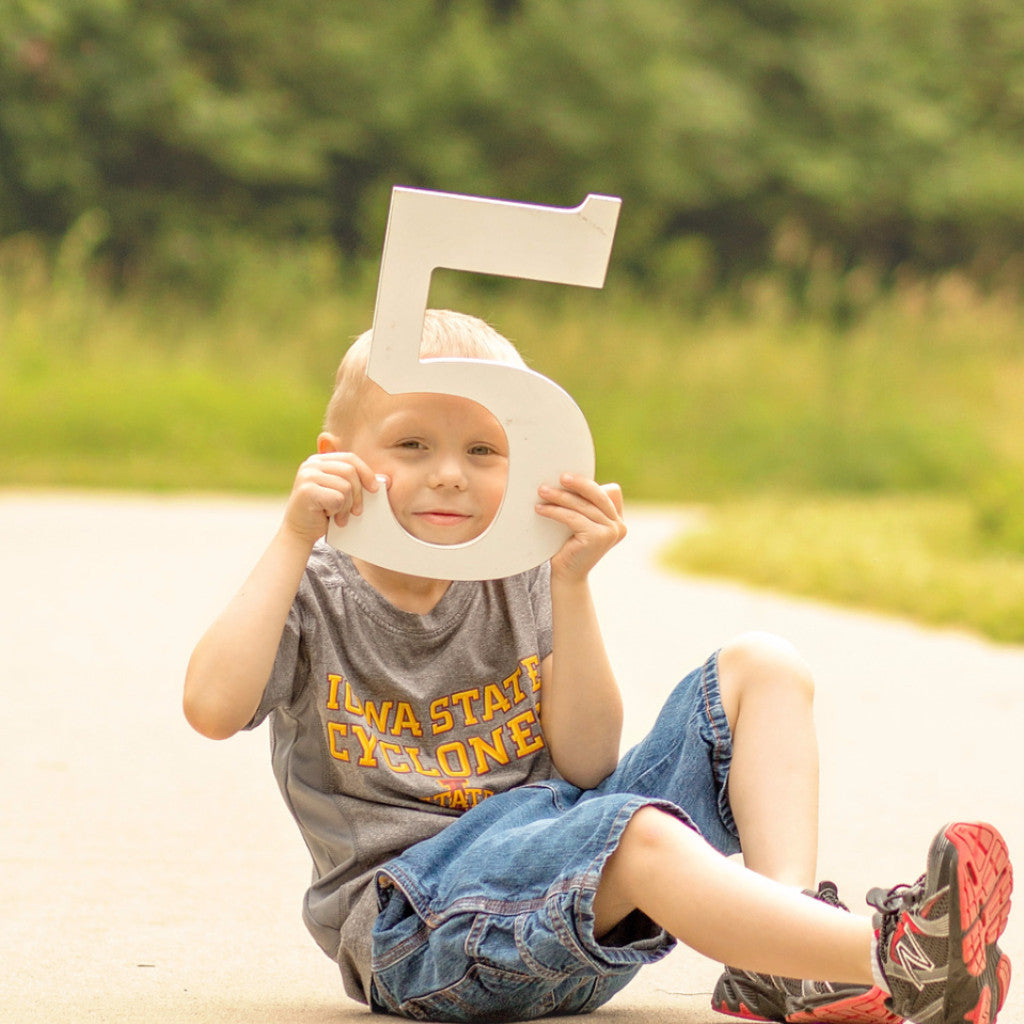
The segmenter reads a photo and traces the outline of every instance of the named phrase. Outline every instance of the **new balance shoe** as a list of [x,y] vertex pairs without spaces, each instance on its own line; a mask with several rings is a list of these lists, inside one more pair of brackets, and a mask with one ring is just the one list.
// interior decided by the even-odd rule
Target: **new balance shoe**
[[[717,983],[712,998],[712,1008],[721,1013],[756,1021],[784,1021],[790,1024],[809,1024],[816,1021],[825,1024],[899,1024],[900,1018],[890,1012],[886,1005],[886,994],[875,986],[835,984],[809,981],[740,970],[727,966]],[[806,889],[804,894],[841,909],[848,909],[839,899],[836,886],[831,882],[821,882],[816,893]]]
[[996,829],[986,824],[955,823],[947,826],[932,840],[925,873],[912,885],[870,892],[867,901],[878,910],[873,919],[877,940],[878,965],[892,994],[888,1006],[895,1014],[922,1024],[992,1024],[1005,999],[1010,979],[1010,962],[996,943],[1008,919],[1012,886],[1012,870],[1004,841]]

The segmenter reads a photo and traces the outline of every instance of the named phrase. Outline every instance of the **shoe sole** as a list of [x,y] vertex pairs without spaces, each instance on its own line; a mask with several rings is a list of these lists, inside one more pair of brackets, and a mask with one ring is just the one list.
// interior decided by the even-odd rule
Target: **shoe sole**
[[991,1024],[1005,1001],[1011,974],[1010,962],[996,944],[1008,921],[1012,889],[1012,869],[1004,840],[995,828],[987,824],[957,823],[947,827],[942,834],[946,842],[940,842],[932,849],[936,869],[946,856],[954,856],[956,884],[950,907],[950,946],[959,945],[960,958],[950,957],[945,1018],[947,1024],[963,1021],[973,1024]]
[[751,1021],[784,1021],[788,1024],[902,1024],[903,1019],[891,1012],[886,1005],[886,995],[876,987],[855,995],[838,998],[834,1001],[783,1016],[781,1012],[771,1016],[753,1011],[747,1004],[755,1000],[744,999],[741,989],[734,987],[731,1001],[720,990],[716,994],[711,1007],[719,1013]]
[[[727,972],[719,981],[712,995],[711,1006],[716,1012],[750,1021],[778,1021],[783,1020],[784,1009],[775,1001],[764,994],[748,987],[741,978]],[[762,1012],[758,1012],[751,1007],[760,1004]],[[771,1009],[767,1009],[766,1003],[771,1003]]]
[[814,1009],[791,1014],[785,1018],[788,1024],[902,1024],[903,1019],[891,1012],[886,1005],[887,995],[875,986],[860,995],[845,998]]
[[777,1020],[773,1017],[768,1017],[757,1013],[748,1008],[744,1002],[740,1001],[736,1007],[732,1007],[727,1002],[712,1002],[712,1009],[721,1014],[738,1018],[745,1020],[762,1022]]

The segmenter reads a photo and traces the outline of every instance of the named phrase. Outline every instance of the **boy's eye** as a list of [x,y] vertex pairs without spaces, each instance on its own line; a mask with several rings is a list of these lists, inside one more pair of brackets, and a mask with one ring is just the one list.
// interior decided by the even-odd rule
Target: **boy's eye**
[[485,444],[473,445],[469,450],[469,455],[480,456],[487,456],[495,454],[495,449]]
[[406,439],[398,443],[397,447],[412,450],[421,450],[425,448],[425,445],[420,441],[416,439]]

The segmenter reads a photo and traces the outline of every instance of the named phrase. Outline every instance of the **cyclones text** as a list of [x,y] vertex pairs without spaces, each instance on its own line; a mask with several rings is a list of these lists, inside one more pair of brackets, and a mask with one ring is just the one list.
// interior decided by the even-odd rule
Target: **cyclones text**
[[[538,657],[524,658],[514,672],[500,682],[459,690],[431,701],[425,715],[406,701],[360,699],[342,675],[330,674],[327,706],[328,711],[343,711],[363,721],[327,721],[328,747],[331,757],[366,768],[385,768],[397,774],[415,774],[440,779],[462,779],[490,773],[495,767],[529,755],[545,746],[539,722],[539,702],[515,714],[515,709],[541,688]],[[420,740],[428,736],[441,737],[458,729],[463,735],[429,749]],[[467,734],[464,730],[479,726],[479,735]]]

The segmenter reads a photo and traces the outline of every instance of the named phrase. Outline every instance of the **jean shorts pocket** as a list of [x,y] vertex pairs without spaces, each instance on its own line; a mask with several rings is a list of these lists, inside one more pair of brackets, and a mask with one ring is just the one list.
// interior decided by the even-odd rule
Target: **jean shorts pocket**
[[555,1008],[555,996],[549,983],[539,982],[537,978],[475,962],[460,979],[444,989],[399,1003],[392,1011],[413,1019],[452,1022],[489,1021],[500,1022],[530,1019],[550,1015]]

